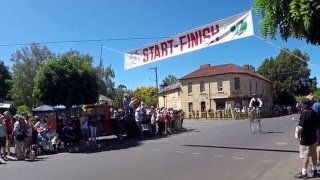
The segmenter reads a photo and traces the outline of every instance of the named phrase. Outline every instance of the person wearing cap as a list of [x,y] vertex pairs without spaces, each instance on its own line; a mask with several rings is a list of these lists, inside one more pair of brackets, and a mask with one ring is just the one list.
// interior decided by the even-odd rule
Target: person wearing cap
[[319,177],[319,174],[317,170],[317,157],[316,152],[317,132],[317,123],[318,125],[316,112],[314,112],[311,108],[311,103],[310,99],[306,98],[303,98],[300,104],[301,104],[302,111],[300,116],[300,120],[297,129],[297,140],[298,138],[300,144],[299,149],[300,158],[302,161],[302,171],[295,175],[295,178],[305,179],[308,178],[307,169],[307,168],[309,164],[309,157],[310,159],[311,157],[313,166],[312,165],[313,177]]
[[6,137],[7,135],[5,122],[4,124],[3,120],[4,116],[0,115],[0,158],[5,159],[6,159],[5,154],[6,150],[5,149],[6,145],[5,147],[6,141]]

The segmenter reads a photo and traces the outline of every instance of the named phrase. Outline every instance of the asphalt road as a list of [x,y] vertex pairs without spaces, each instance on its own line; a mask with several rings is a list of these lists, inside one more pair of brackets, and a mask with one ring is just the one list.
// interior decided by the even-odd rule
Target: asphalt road
[[291,115],[282,117],[266,119],[262,119],[263,133],[259,134],[252,134],[249,128],[249,124],[248,120],[234,121],[187,121],[185,124],[189,131],[161,138],[139,142],[131,140],[122,144],[113,144],[96,151],[77,153],[64,153],[47,156],[40,160],[35,162],[18,162],[10,161],[5,165],[0,165],[0,180],[32,180],[36,179],[43,180],[130,180],[182,180],[245,179],[292,179],[292,174],[299,170],[297,148],[298,143],[294,138],[294,128],[298,122],[292,121],[292,117],[298,115]]

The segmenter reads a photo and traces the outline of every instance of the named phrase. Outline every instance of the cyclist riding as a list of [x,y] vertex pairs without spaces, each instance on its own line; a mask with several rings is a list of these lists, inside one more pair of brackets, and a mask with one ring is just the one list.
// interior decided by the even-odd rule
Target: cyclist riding
[[262,128],[262,127],[260,123],[260,112],[259,108],[261,108],[263,104],[262,100],[255,94],[253,94],[253,98],[250,101],[249,106],[251,115],[250,122],[250,128],[252,133],[256,133],[257,131],[261,132]]
[[252,100],[251,98],[249,105],[249,108],[253,108],[253,110],[257,110],[258,114],[257,113],[258,117],[260,117],[260,113],[259,108],[261,108],[263,104],[262,100],[259,98],[257,94],[253,94]]

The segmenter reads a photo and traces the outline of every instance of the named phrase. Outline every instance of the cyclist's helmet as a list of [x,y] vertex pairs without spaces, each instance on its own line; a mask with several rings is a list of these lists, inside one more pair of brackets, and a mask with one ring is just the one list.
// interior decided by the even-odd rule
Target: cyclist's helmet
[[257,98],[259,96],[256,94],[251,95],[255,98]]

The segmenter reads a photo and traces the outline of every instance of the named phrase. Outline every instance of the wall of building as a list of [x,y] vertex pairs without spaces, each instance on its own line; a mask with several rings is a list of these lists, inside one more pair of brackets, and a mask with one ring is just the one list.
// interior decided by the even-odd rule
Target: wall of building
[[180,89],[176,89],[176,90],[171,91],[163,93],[162,93],[158,96],[159,106],[162,107],[168,108],[181,109],[181,93]]
[[[197,110],[201,111],[201,102],[206,105],[205,110],[211,109],[216,110],[216,106],[220,103],[224,103],[225,108],[235,108],[236,102],[242,104],[242,106],[248,106],[250,96],[251,98],[253,94],[259,94],[264,102],[264,107],[268,108],[272,106],[273,97],[272,96],[272,84],[269,82],[253,76],[246,74],[227,74],[225,75],[214,76],[208,77],[198,78],[183,80],[181,80],[182,91],[181,96],[181,107],[185,112],[189,112],[189,103],[192,103],[194,111],[198,111]],[[240,90],[235,90],[235,77],[240,77]],[[205,82],[205,88],[204,92],[200,92],[200,84],[201,80]],[[218,86],[218,80],[222,80],[223,87],[222,91],[219,91]],[[188,87],[190,81],[192,84],[192,93],[188,94]],[[251,89],[250,86],[250,81],[251,83]],[[246,99],[242,98],[246,97]]]

